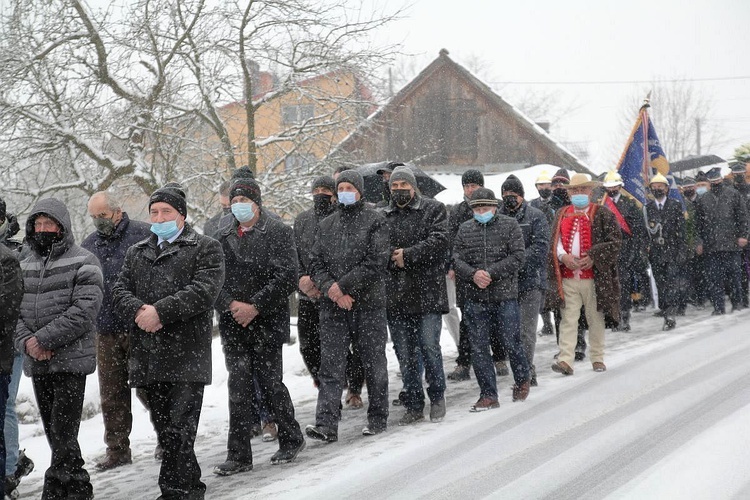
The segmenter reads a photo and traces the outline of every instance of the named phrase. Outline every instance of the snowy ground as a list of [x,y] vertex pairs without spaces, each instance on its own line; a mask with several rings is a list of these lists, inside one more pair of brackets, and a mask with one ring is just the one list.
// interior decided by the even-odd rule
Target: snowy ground
[[[339,431],[339,443],[327,444],[311,441],[294,464],[271,466],[268,460],[278,445],[254,440],[254,471],[222,479],[211,473],[213,466],[224,460],[227,428],[227,399],[226,376],[219,341],[214,342],[214,382],[207,387],[196,449],[210,499],[267,498],[481,498],[690,498],[695,499],[750,498],[750,479],[746,467],[750,460],[750,355],[749,311],[712,319],[707,311],[689,310],[674,332],[661,333],[661,319],[652,317],[651,311],[634,314],[632,333],[607,333],[606,374],[594,373],[588,360],[575,364],[576,373],[571,378],[552,373],[549,367],[555,352],[554,337],[539,337],[536,361],[539,383],[525,403],[510,403],[511,376],[500,378],[501,408],[481,414],[467,412],[479,393],[474,380],[450,384],[447,393],[448,413],[443,423],[399,427],[395,424],[403,410],[393,407],[387,434],[366,438],[359,434],[366,421],[365,410],[345,411]],[[101,414],[82,422],[80,440],[97,498],[108,500],[154,498],[159,495],[157,480],[159,465],[152,457],[155,437],[145,411],[134,398],[133,464],[106,472],[94,471],[93,461],[104,452]],[[303,426],[314,422],[316,392],[304,371],[298,345],[284,347],[285,379],[294,400],[298,421]],[[20,485],[21,498],[39,497],[49,453],[40,422],[21,425],[21,443],[38,468]],[[457,348],[445,329],[442,340],[446,370],[452,369]],[[395,398],[400,387],[393,350],[389,343],[390,395]],[[87,405],[99,405],[96,375],[88,378]],[[33,400],[30,381],[23,379],[20,397]]]

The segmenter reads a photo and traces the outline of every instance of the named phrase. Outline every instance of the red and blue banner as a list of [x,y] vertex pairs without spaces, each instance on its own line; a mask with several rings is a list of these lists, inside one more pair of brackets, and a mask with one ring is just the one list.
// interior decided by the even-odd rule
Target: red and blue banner
[[680,194],[670,169],[669,163],[661,146],[655,129],[649,118],[648,111],[649,104],[645,104],[640,109],[638,118],[629,138],[624,151],[617,166],[617,170],[622,177],[625,191],[641,204],[647,203],[647,187],[651,177],[657,173],[664,175],[669,180],[669,197],[677,199],[685,207],[684,202]]

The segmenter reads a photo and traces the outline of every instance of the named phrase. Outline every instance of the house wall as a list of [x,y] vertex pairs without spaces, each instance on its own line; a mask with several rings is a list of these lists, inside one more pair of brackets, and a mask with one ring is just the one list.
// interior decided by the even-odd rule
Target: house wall
[[497,164],[520,164],[531,165],[545,163],[567,166],[572,166],[548,144],[542,141],[522,125],[520,117],[502,109],[472,82],[461,75],[450,65],[442,65],[424,79],[400,102],[381,113],[368,129],[353,140],[347,142],[343,148],[353,161],[365,163],[387,160],[411,161],[426,169],[449,165],[458,167]]

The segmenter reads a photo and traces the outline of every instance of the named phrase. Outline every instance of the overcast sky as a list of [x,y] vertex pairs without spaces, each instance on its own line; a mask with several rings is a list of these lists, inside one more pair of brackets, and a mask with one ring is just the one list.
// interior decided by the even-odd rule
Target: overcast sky
[[[447,48],[455,61],[468,66],[473,57],[488,62],[484,77],[500,95],[519,90],[520,85],[502,82],[556,82],[649,81],[655,78],[714,79],[694,83],[714,99],[714,123],[705,125],[718,127],[719,136],[711,151],[727,158],[739,144],[750,142],[750,0],[564,0],[460,0],[413,0],[405,18],[390,32],[404,41],[406,51],[421,55],[427,63],[435,58],[441,48]],[[553,125],[553,134],[564,140],[589,142],[592,152],[591,165],[594,170],[612,169],[612,149],[621,149],[626,139],[621,130],[629,96],[644,88],[646,84],[533,85],[539,90],[559,93],[561,101],[573,104],[574,112]],[[632,109],[634,120],[638,109]]]

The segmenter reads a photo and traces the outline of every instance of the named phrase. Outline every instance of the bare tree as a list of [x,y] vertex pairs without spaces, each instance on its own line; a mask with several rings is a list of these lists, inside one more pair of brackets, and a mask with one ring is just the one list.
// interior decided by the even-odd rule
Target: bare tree
[[670,79],[668,80],[655,80],[650,84],[634,91],[627,99],[627,110],[621,118],[618,135],[611,150],[611,158],[619,157],[622,152],[623,144],[633,126],[639,109],[645,97],[651,92],[649,114],[668,160],[677,160],[710,150],[717,137],[717,131],[713,124],[712,116],[714,105],[713,97],[695,83],[687,80]]
[[[0,134],[5,190],[17,196],[23,206],[50,194],[74,198],[113,186],[137,189],[143,196],[170,179],[180,181],[190,192],[194,217],[205,217],[213,189],[239,164],[258,165],[259,158],[266,160],[257,175],[267,189],[291,190],[296,195],[311,175],[308,161],[299,172],[284,172],[291,181],[283,183],[275,175],[285,156],[311,149],[310,142],[332,140],[323,130],[350,125],[349,121],[360,117],[368,96],[358,92],[332,97],[317,94],[301,84],[313,76],[348,70],[364,79],[393,54],[393,47],[373,46],[369,35],[387,25],[398,14],[352,7],[344,0],[251,0],[226,2],[217,0],[136,0],[124,6],[95,11],[79,0],[12,0],[7,3],[0,28]],[[318,106],[326,111],[263,137],[256,136],[255,118],[260,109],[284,95],[295,92],[328,103],[340,99],[336,107]],[[253,64],[262,64],[278,73],[279,83],[271,92],[256,93]],[[225,112],[228,103],[242,103],[243,114],[229,117]],[[232,118],[241,124],[233,129]]]

